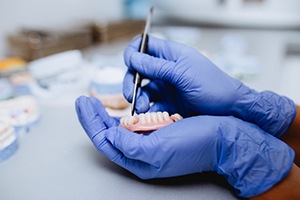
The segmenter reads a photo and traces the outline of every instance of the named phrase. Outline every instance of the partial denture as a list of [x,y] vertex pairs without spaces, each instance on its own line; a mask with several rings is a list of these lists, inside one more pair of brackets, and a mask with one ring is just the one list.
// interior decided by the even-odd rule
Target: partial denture
[[90,92],[90,96],[94,96],[94,97],[98,98],[105,107],[117,110],[125,109],[129,104],[124,97],[122,93],[110,94],[97,94],[96,89],[92,88]]
[[122,117],[120,120],[120,126],[124,127],[130,131],[140,133],[145,133],[151,131],[156,130],[167,125],[182,119],[182,117],[178,114],[177,113],[170,116],[168,112],[150,112],[148,113],[142,113],[138,115]]
[[25,95],[23,96],[17,97],[12,99],[0,101],[0,120],[8,120],[13,126],[18,127],[26,127],[32,124],[38,120],[40,116],[40,110],[36,98],[30,95]]
[[7,159],[13,155],[16,151],[18,146],[18,142],[16,133],[14,128],[9,121],[5,120],[0,120],[0,162],[1,162]]
[[[1,151],[7,147],[11,144],[16,140],[15,130],[11,124],[8,121],[0,120],[0,151]],[[0,154],[1,156],[1,152]]]

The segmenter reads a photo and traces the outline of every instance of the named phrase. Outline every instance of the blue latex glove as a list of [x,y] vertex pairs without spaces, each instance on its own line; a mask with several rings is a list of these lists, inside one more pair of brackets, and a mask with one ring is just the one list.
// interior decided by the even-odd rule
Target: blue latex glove
[[150,36],[148,43],[148,55],[137,52],[140,42],[140,37],[132,42],[125,51],[124,56],[125,62],[129,69],[124,79],[123,90],[124,95],[129,102],[132,102],[133,88],[133,70],[137,71],[146,78],[150,79],[150,83],[141,89],[138,94],[136,106],[137,113],[149,111],[149,102],[154,102],[151,111],[167,111],[173,114],[177,112],[185,117],[202,114],[213,115],[232,115],[242,119],[256,124],[266,131],[279,138],[288,128],[293,121],[296,113],[295,103],[287,98],[268,91],[259,93],[249,88],[239,81],[229,76],[223,72],[210,61],[196,50],[190,47],[177,43],[164,41]]
[[198,116],[184,119],[145,135],[131,132],[118,125],[118,119],[109,116],[100,102],[96,98],[80,97],[76,102],[76,108],[79,120],[87,134],[97,149],[111,160],[117,164],[143,179],[147,179],[177,176],[207,171],[214,171],[224,176],[227,180],[236,190],[238,194],[243,197],[251,197],[263,193],[285,177],[292,167],[294,156],[293,150],[281,141],[268,134],[255,125],[233,117]]

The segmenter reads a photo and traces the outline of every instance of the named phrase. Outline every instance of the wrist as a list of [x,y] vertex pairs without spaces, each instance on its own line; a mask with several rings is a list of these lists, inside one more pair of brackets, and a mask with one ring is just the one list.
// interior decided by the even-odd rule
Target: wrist
[[285,178],[291,170],[295,156],[295,152],[286,144],[280,140],[265,132],[253,124],[244,122],[235,124],[235,121],[226,121],[226,125],[222,123],[221,130],[221,143],[219,149],[220,149],[216,171],[219,174],[223,175],[227,180],[236,190],[238,195],[245,198],[256,196],[265,192]]
[[246,88],[241,88],[241,92],[240,97],[236,103],[233,110],[233,114],[238,117],[246,121],[257,124],[260,127],[265,131],[269,133],[278,138],[280,138],[288,129],[294,120],[296,115],[296,106],[294,102],[290,99],[284,96],[279,95],[270,91],[258,92],[243,85]]
[[300,165],[300,132],[299,134],[300,126],[300,107],[298,106],[296,106],[297,112],[296,116],[291,126],[290,127],[284,134],[281,138],[281,140],[285,142],[287,144],[292,148],[293,148],[296,154],[296,156],[294,161],[299,167]]
[[299,191],[300,181],[300,169],[294,164],[291,170],[287,176],[281,181],[269,190],[264,193],[261,194],[250,199],[253,200],[266,200],[270,199],[274,200],[289,199],[299,199],[300,195],[300,189]]

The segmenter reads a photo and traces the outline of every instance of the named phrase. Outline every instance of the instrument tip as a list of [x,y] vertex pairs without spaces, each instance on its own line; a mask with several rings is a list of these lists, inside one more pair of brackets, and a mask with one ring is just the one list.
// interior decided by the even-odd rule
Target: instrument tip
[[154,8],[154,6],[151,6],[150,8],[150,12],[152,15]]

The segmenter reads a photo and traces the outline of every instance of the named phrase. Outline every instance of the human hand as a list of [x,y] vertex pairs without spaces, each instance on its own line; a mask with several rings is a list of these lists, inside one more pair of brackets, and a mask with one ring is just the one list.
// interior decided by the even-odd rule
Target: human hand
[[254,124],[248,123],[233,117],[224,117],[202,116],[192,117],[184,119],[147,134],[137,134],[129,131],[118,125],[118,120],[109,116],[100,102],[96,98],[80,97],[76,102],[76,109],[80,123],[97,149],[112,161],[143,179],[178,176],[188,174],[207,171],[214,171],[224,176],[227,180],[237,191],[238,195],[245,197],[251,197],[263,193],[285,177],[292,167],[294,156],[294,152],[284,143],[263,131]]
[[[295,116],[295,104],[289,99],[268,91],[260,93],[249,88],[239,81],[229,76],[222,71],[210,61],[193,48],[174,42],[169,42],[149,36],[148,45],[148,55],[138,52],[140,42],[140,38],[133,41],[126,49],[124,55],[125,62],[128,67],[128,71],[125,77],[123,85],[123,92],[126,99],[130,102],[132,101],[134,82],[133,84],[134,71],[138,72],[144,77],[149,79],[150,83],[141,88],[138,94],[136,104],[136,109],[137,113],[149,111],[167,111],[170,113],[178,113],[185,117],[202,114],[213,115],[232,115],[242,119],[256,124],[266,131],[279,138],[288,128],[292,122]],[[150,108],[150,101],[154,104]]]
[[237,97],[236,92],[237,88],[241,87],[242,83],[230,77],[224,73],[210,61],[193,48],[174,42],[169,42],[149,36],[148,47],[148,55],[144,54],[138,52],[140,38],[131,43],[125,51],[124,56],[125,62],[129,70],[125,76],[123,90],[124,95],[131,103],[133,90],[133,71],[137,71],[145,77],[152,81],[143,88],[137,98],[136,108],[138,113],[148,111],[150,102],[154,102],[151,111],[167,111],[171,113],[178,113],[185,117],[202,114],[210,114],[214,115],[227,114]]

